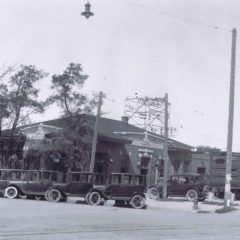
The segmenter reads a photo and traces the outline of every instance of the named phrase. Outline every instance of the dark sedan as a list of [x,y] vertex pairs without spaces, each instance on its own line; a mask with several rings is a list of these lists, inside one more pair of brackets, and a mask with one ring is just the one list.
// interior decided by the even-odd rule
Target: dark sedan
[[[197,199],[199,201],[204,201],[205,199],[208,187],[207,186],[207,181],[206,176],[200,174],[190,173],[185,173],[183,174],[173,175],[169,178],[167,188],[167,196],[172,197],[185,197],[189,201],[193,201]],[[148,192],[149,197],[153,199],[161,198],[162,196],[163,185],[155,185],[157,186],[153,186],[149,187]]]

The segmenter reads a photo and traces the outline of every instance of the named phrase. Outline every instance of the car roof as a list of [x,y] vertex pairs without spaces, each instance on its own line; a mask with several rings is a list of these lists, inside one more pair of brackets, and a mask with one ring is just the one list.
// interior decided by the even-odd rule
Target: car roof
[[195,177],[193,176],[198,177],[196,176],[201,176],[201,174],[197,173],[184,173],[180,174],[174,174],[170,176],[192,176]]
[[132,176],[145,176],[145,175],[130,173],[119,173],[115,172],[117,173],[111,173],[110,176],[113,175],[119,175]]

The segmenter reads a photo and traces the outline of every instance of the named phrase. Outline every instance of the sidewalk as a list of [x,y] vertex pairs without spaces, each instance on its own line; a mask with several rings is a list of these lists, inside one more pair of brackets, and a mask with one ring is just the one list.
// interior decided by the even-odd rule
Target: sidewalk
[[[168,198],[167,200],[163,200],[159,199],[160,200],[154,200],[147,198],[146,202],[148,206],[148,209],[162,209],[166,210],[190,212],[209,213],[215,213],[215,210],[223,208],[224,202],[224,200],[215,198],[210,199],[206,199],[206,200],[202,202],[198,202],[198,210],[194,210],[194,203],[190,202],[183,198],[179,198],[175,197],[177,198]],[[240,209],[240,202],[235,200],[233,206],[238,209]]]

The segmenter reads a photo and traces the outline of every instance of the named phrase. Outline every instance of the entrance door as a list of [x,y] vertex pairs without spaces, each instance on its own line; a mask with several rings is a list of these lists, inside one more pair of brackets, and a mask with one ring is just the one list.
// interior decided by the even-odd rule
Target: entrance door
[[97,152],[96,155],[94,170],[95,173],[100,173],[102,174],[104,178],[106,178],[108,174],[108,169],[109,157],[108,153],[101,153]]

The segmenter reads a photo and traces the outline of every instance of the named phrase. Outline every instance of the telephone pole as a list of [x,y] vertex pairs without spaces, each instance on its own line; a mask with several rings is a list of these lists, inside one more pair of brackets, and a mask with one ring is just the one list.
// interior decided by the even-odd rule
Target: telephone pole
[[227,209],[230,207],[231,199],[231,184],[232,164],[232,150],[233,132],[233,128],[234,108],[234,97],[235,77],[235,69],[236,49],[236,40],[237,30],[234,28],[232,31],[232,39],[231,60],[230,81],[229,106],[228,125],[227,148],[226,171],[225,180],[225,187],[224,204],[224,208]]
[[97,141],[98,131],[98,127],[100,115],[102,102],[102,95],[103,95],[102,91],[100,91],[99,96],[98,106],[97,110],[97,114],[95,123],[94,134],[92,145],[91,159],[90,166],[90,172],[93,173],[94,169],[95,161],[95,157]]
[[166,199],[167,197],[167,189],[168,171],[168,94],[166,93],[164,98],[165,102],[165,111],[164,132],[164,142],[163,151],[164,167],[164,171],[163,188],[163,199]]

